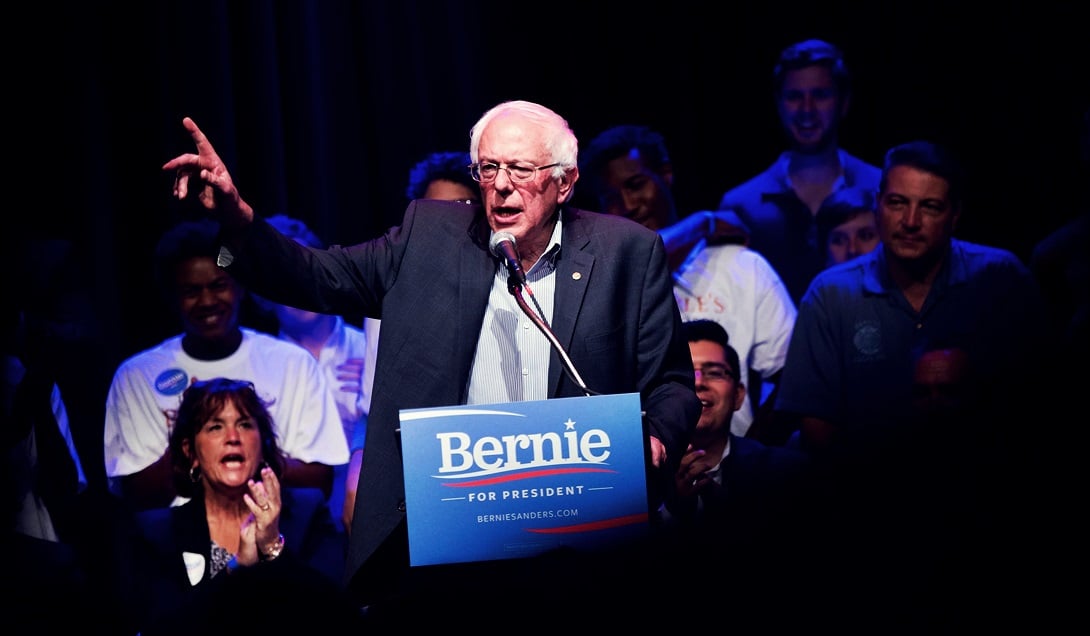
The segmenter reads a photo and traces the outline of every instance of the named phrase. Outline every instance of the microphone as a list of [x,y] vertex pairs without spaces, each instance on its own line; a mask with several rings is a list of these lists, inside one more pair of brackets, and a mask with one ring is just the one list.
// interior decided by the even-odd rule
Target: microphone
[[[489,242],[490,251],[496,256],[504,260],[509,272],[508,289],[525,315],[532,320],[547,339],[557,354],[567,375],[587,396],[600,394],[588,388],[561,344],[551,329],[526,280],[516,247],[515,237],[508,231],[495,232]],[[537,309],[537,314],[528,305],[522,295],[524,287]]]
[[504,260],[510,275],[520,285],[526,285],[526,280],[525,274],[522,269],[520,259],[516,247],[516,241],[514,236],[510,232],[503,231],[494,233],[489,243],[489,249],[496,256]]

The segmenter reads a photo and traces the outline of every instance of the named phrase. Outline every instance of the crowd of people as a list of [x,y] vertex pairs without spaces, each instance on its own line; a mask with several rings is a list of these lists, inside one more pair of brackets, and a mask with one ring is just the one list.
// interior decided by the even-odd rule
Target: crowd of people
[[[774,65],[775,101],[787,148],[767,171],[726,190],[715,210],[678,211],[673,198],[674,167],[663,136],[646,125],[624,123],[604,129],[582,146],[562,115],[537,102],[507,100],[486,111],[470,130],[468,150],[435,151],[410,168],[403,219],[378,238],[347,246],[322,240],[299,218],[252,208],[211,141],[190,117],[181,122],[193,146],[161,166],[174,177],[172,196],[198,201],[208,218],[182,222],[163,234],[150,264],[182,333],[124,359],[103,394],[102,496],[89,490],[59,381],[43,354],[29,295],[5,312],[5,494],[17,576],[27,581],[20,617],[41,627],[31,608],[53,589],[78,598],[75,607],[105,632],[131,635],[297,631],[296,615],[313,629],[403,629],[423,626],[482,597],[496,608],[490,618],[524,618],[563,585],[569,606],[594,614],[587,624],[604,627],[643,601],[673,612],[732,602],[735,625],[771,630],[810,627],[908,633],[1030,620],[1046,592],[1014,589],[1044,568],[1029,552],[1054,520],[1051,502],[1065,493],[1032,426],[1054,420],[1065,384],[1050,378],[1057,351],[1073,344],[1085,351],[1085,296],[1055,280],[1082,256],[1065,233],[1041,245],[1030,268],[1009,250],[959,239],[958,222],[968,214],[965,168],[948,149],[925,138],[896,145],[872,165],[840,147],[839,134],[851,104],[851,74],[835,44],[811,39],[787,47]],[[399,419],[405,409],[496,404],[622,393],[638,394],[646,448],[648,540],[590,554],[556,550],[529,557],[411,567]],[[241,305],[248,297],[276,326],[266,331],[245,323]],[[514,259],[496,249],[496,236],[509,237]],[[534,310],[519,301],[530,291]]]

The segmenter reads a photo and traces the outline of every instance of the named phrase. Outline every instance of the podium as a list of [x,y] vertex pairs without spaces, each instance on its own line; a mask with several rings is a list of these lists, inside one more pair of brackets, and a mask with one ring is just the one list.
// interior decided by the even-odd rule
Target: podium
[[646,538],[649,528],[645,461],[646,441],[638,393],[481,405],[471,405],[401,410],[400,420],[410,566],[497,560],[534,556],[560,547],[588,550],[610,548]]

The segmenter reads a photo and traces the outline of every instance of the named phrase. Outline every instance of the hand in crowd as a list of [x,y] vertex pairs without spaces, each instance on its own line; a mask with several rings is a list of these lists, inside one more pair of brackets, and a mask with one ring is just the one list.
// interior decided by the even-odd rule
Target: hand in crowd
[[262,552],[277,544],[280,536],[279,523],[282,508],[280,483],[273,470],[267,466],[261,470],[261,482],[251,479],[248,483],[249,493],[242,495],[252,514],[241,526],[240,543],[237,559],[240,565],[254,565],[260,560]]
[[708,474],[719,462],[719,458],[713,457],[706,457],[706,452],[702,449],[695,449],[690,445],[682,458],[678,469],[675,475],[675,486],[680,497],[694,497],[708,488],[714,481]]
[[358,395],[362,393],[364,371],[366,362],[364,358],[349,358],[336,367],[336,378],[339,383],[339,390],[345,392]]
[[661,440],[654,436],[649,436],[652,465],[656,468],[660,468],[665,464],[667,457],[666,447]]

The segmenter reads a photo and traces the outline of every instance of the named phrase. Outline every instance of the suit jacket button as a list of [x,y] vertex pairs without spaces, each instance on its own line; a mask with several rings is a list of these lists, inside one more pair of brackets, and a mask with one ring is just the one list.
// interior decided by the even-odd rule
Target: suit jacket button
[[399,512],[404,512],[406,511],[406,507],[405,500],[400,500],[398,505],[397,508]]

